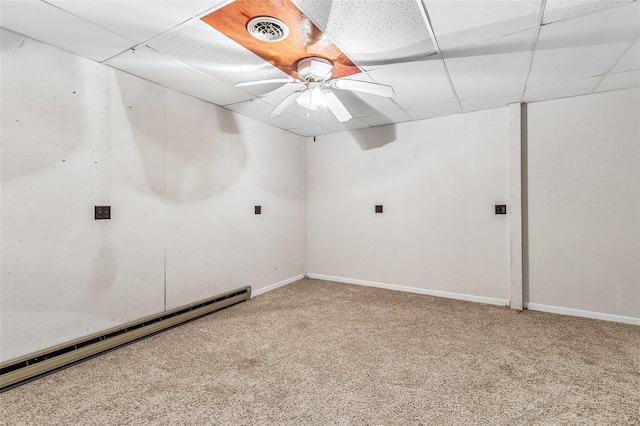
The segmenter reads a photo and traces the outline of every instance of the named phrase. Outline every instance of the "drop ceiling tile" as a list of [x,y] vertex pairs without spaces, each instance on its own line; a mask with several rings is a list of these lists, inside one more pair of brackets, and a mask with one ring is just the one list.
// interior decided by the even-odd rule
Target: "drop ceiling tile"
[[19,1],[2,1],[1,5],[2,11],[0,25],[4,28],[78,55],[98,61],[103,61],[133,47],[136,43],[124,37],[39,0],[21,0]]
[[219,105],[224,105],[244,101],[253,97],[231,86],[217,81],[213,78],[206,76],[156,52],[150,48],[142,46],[134,50],[130,50],[109,60],[105,64],[175,90],[207,101]]
[[343,90],[334,90],[335,94],[342,102],[352,115],[354,117],[361,117],[375,115],[381,113],[391,113],[399,111],[402,109],[393,101],[389,98],[369,94]]
[[399,111],[393,113],[383,114],[379,114],[371,116],[361,118],[362,121],[372,126],[377,126],[404,122],[413,120],[405,111]]
[[354,118],[346,122],[342,123],[336,121],[332,123],[323,124],[322,127],[326,129],[331,133],[355,130],[371,127],[370,125],[361,120],[357,118]]
[[601,80],[601,77],[592,77],[587,79],[577,80],[532,88],[526,88],[523,101],[527,103],[561,98],[575,96],[590,94]]
[[624,4],[634,0],[552,0],[547,0],[542,20],[542,24],[547,24],[561,20],[597,12]]
[[388,65],[373,70],[368,73],[376,82],[393,86],[395,93],[393,98],[403,109],[409,109],[451,102],[456,100],[455,96],[452,91],[441,60],[439,56],[433,55],[430,60],[407,63]]
[[416,0],[366,0],[321,1],[315,0],[297,0],[300,9],[342,49],[354,62],[365,70],[377,65],[414,60],[435,53],[434,47]]
[[511,91],[513,92],[500,93],[469,100],[461,100],[462,108],[464,112],[468,112],[503,107],[513,103],[519,103],[522,95],[522,91]]
[[460,106],[457,102],[453,102],[444,104],[412,109],[405,111],[415,120],[419,120],[444,116],[458,114],[462,112]]
[[289,129],[309,127],[312,123],[309,122],[288,112],[283,113],[280,117],[269,117],[269,113],[275,108],[273,106],[259,99],[256,99],[248,101],[225,106],[226,108],[246,116],[276,127],[287,130]]
[[492,94],[519,90],[523,89],[528,70],[529,63],[536,30],[532,29],[497,38],[477,44],[452,50],[443,54],[448,71],[457,94],[460,99],[473,99]]
[[327,129],[325,129],[320,126],[311,126],[309,127],[302,128],[296,129],[290,129],[289,131],[298,135],[307,137],[308,136],[314,136],[322,134],[323,134],[331,132]]
[[640,39],[635,41],[630,47],[621,59],[616,65],[611,72],[615,73],[637,69],[640,69]]
[[225,1],[219,0],[204,2],[134,1],[113,0],[109,1],[99,0],[46,0],[46,1],[96,24],[141,43],[166,31],[202,12]]
[[608,74],[594,92],[601,92],[624,89],[640,87],[640,70],[630,70],[632,71],[619,72],[621,73]]
[[[195,19],[150,41],[146,44],[160,52],[229,84],[248,81],[277,78],[288,78],[289,76],[242,46],[236,43],[199,19]],[[274,86],[270,85],[265,85],[242,87],[245,92],[257,95],[273,90]]]
[[636,1],[607,11],[558,22],[541,27],[527,87],[537,87],[566,81],[577,80],[604,74],[620,56],[640,30],[640,2]]
[[457,1],[423,0],[432,23],[433,29],[440,48],[443,52],[448,50],[536,27],[538,23],[542,0],[496,1],[477,0]]

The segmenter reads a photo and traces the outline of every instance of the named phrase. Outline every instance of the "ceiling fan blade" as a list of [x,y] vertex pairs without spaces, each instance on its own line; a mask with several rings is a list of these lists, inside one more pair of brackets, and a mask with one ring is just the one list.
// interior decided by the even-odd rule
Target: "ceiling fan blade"
[[327,105],[330,110],[336,117],[340,122],[345,122],[351,119],[353,117],[346,108],[333,92],[327,91],[325,95],[327,101]]
[[297,90],[307,87],[303,84],[298,82],[294,82],[292,83],[287,83],[275,89],[260,96],[262,98],[273,96],[283,96]]
[[393,97],[394,91],[391,86],[368,82],[353,80],[331,80],[330,86],[338,89],[356,91],[386,97]]
[[236,83],[234,87],[242,87],[249,86],[266,84],[275,83],[289,83],[297,81],[292,78],[283,78],[281,79],[270,79],[253,81]]
[[276,117],[281,115],[288,107],[292,105],[300,94],[299,90],[290,94],[273,109],[269,115],[271,117]]

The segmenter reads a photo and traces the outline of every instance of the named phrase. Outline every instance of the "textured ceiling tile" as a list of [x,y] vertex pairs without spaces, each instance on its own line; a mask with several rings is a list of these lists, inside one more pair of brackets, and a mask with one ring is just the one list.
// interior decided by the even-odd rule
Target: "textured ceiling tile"
[[509,0],[496,1],[480,0],[452,1],[432,0],[423,0],[430,17],[435,35],[441,50],[446,51],[451,49],[536,27],[538,22],[542,0],[521,0],[517,1]]
[[298,0],[297,2],[303,12],[312,20],[358,65],[365,69],[382,64],[413,60],[432,54],[435,50],[416,0],[366,0],[345,0],[341,1],[317,0]]
[[458,114],[462,112],[458,103],[459,102],[452,102],[444,104],[425,107],[407,110],[407,113],[415,120],[419,120],[443,116]]
[[392,86],[395,93],[393,98],[403,109],[409,109],[451,102],[456,100],[455,96],[452,91],[444,69],[442,61],[439,56],[433,55],[433,59],[409,63],[396,64],[383,66],[369,72],[369,74],[376,82]]
[[543,26],[540,30],[527,87],[537,87],[566,81],[583,79],[603,74],[610,69],[640,30],[640,2],[633,2],[610,10]]
[[504,107],[513,103],[519,103],[522,95],[522,91],[516,91],[514,92],[501,93],[474,99],[462,100],[461,101],[463,112],[467,112]]
[[601,79],[601,77],[591,77],[591,78],[566,82],[550,85],[526,89],[523,100],[527,103],[574,96],[584,95],[592,93],[594,89]]
[[103,61],[124,51],[134,46],[135,42],[44,2],[31,0],[23,0],[19,1],[2,1],[0,25],[4,28],[70,52],[98,61]]
[[380,113],[390,113],[402,110],[399,106],[389,98],[364,93],[360,93],[344,90],[334,90],[335,94],[342,102],[352,115],[354,117],[361,117],[373,115]]
[[372,126],[377,126],[404,122],[413,120],[405,111],[398,111],[398,112],[383,114],[379,114],[371,116],[361,118],[362,121]]
[[462,99],[472,99],[497,93],[520,90],[524,89],[524,85],[527,74],[530,57],[536,30],[526,30],[463,48],[459,48],[443,53],[444,59],[458,97]]
[[321,125],[330,132],[338,132],[356,130],[371,127],[371,126],[358,118],[354,118],[344,123],[336,122],[338,121],[328,123]]
[[109,60],[106,64],[161,85],[190,95],[218,105],[224,105],[244,101],[253,97],[244,93],[234,87],[218,81],[182,65],[146,47],[141,47],[136,49],[128,51]]
[[542,24],[546,24],[574,17],[601,11],[610,8],[616,7],[620,5],[635,0],[547,0],[542,20]]
[[[158,51],[227,83],[232,84],[247,81],[277,78],[288,78],[286,74],[243,47],[231,40],[197,18],[176,29],[151,40],[148,45]],[[247,93],[260,94],[273,90],[274,86],[251,86],[243,88]]]
[[324,127],[318,126],[311,126],[309,127],[294,129],[290,129],[289,131],[298,135],[307,137],[310,136],[314,136],[331,132],[327,129],[322,128]]
[[109,1],[99,0],[46,0],[46,1],[96,24],[141,43],[164,32],[223,1],[219,0],[206,2],[135,1],[113,0]]
[[636,69],[640,69],[640,40],[636,40],[636,41],[627,51],[621,59],[612,70],[613,73],[632,70]]
[[285,112],[280,116],[276,117],[269,117],[269,113],[273,110],[273,106],[259,99],[255,99],[253,100],[225,106],[226,108],[246,116],[282,129],[289,130],[287,129],[309,127],[311,123],[301,118]]
[[601,92],[633,88],[637,88],[640,87],[640,70],[633,70],[612,74],[608,74],[594,92]]

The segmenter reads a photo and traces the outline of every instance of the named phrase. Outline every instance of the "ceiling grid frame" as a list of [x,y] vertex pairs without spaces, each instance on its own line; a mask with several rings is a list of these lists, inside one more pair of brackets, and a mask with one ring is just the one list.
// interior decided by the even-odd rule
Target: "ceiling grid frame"
[[622,59],[629,51],[640,38],[640,32],[639,32],[630,43],[628,47],[623,51],[606,72],[602,74],[601,78],[591,92],[591,94],[594,94],[598,88],[606,78],[613,70]]
[[[396,94],[380,103],[369,95],[354,95],[342,90],[335,91],[353,113],[353,124],[338,124],[330,114],[307,126],[289,127],[302,117],[297,104],[287,113],[293,121],[271,120],[263,103],[260,111],[239,105],[256,99],[275,106],[274,85],[252,89],[234,87],[231,74],[247,77],[264,73],[264,69],[239,54],[242,44],[231,49],[216,38],[194,36],[188,28],[203,17],[238,0],[199,0],[183,6],[176,0],[139,2],[136,6],[116,8],[107,5],[107,0],[84,0],[82,6],[68,0],[2,0],[2,28],[148,81],[232,110],[237,106],[244,115],[289,131],[309,134],[313,125],[322,133],[405,122],[499,107],[505,102],[532,102],[640,87],[640,62],[636,47],[640,47],[640,0],[619,0],[599,9],[566,3],[561,18],[545,23],[544,17],[554,0],[534,0],[516,11],[504,0],[470,0],[487,4],[474,5],[472,14],[452,0],[451,8],[442,2],[431,4],[429,0],[406,0],[389,5],[386,0],[376,0],[363,4],[356,0],[339,1],[289,0],[316,26],[361,70],[352,78],[394,87]],[[379,26],[384,16],[396,24],[383,42],[368,33]],[[170,41],[175,49],[165,49],[156,41],[181,28],[187,29],[181,37]],[[351,31],[347,20],[350,9],[359,17],[359,29]],[[254,0],[263,4],[271,4],[271,15],[278,16],[277,0]],[[498,39],[529,30],[529,40],[516,36],[498,42]],[[445,47],[452,35],[463,44]],[[30,24],[24,19],[32,10],[36,19]],[[599,55],[612,43],[618,43],[605,55]],[[184,55],[176,54],[183,45],[187,49]],[[407,22],[420,29],[408,31]],[[153,21],[143,28],[145,16]],[[377,7],[369,20],[369,7]],[[132,52],[144,49],[144,53],[136,57]],[[596,29],[604,36],[596,39]]]
[[522,90],[519,103],[521,104],[523,103],[528,81],[530,75],[535,53],[542,24],[544,14],[546,7],[547,0],[542,0],[539,13],[537,26],[536,29],[536,33],[533,40],[525,78],[524,79]]
[[433,41],[434,47],[436,51],[435,55],[439,55],[442,62],[443,68],[448,81],[452,92],[456,100],[461,111],[463,111],[462,104],[456,90],[454,86],[451,78],[445,61],[443,56],[433,29],[427,9],[422,0],[416,0],[419,9],[428,31]]

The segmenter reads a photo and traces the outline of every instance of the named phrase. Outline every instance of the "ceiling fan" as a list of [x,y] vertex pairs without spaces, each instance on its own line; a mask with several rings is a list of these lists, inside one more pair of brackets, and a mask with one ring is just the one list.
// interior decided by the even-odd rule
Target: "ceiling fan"
[[327,107],[341,123],[350,120],[352,116],[344,105],[332,91],[336,89],[354,91],[392,98],[394,92],[391,86],[370,82],[332,78],[333,64],[330,60],[315,56],[310,56],[299,60],[297,64],[297,72],[302,80],[291,78],[262,80],[236,83],[237,87],[276,83],[286,83],[283,87],[289,87],[293,90],[297,89],[284,98],[271,112],[269,116],[274,117],[279,116],[295,102],[308,110],[314,111],[323,106]]

